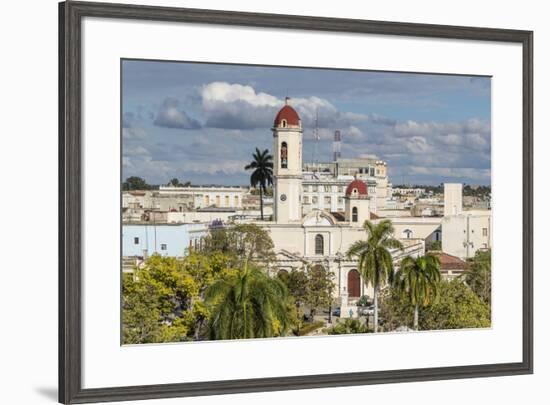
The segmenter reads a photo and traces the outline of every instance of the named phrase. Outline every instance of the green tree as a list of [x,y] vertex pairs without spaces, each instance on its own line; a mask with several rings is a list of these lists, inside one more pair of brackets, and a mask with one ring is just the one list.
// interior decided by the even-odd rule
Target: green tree
[[[277,276],[285,285],[292,300],[293,300],[296,312],[296,318],[299,319],[301,318],[300,308],[302,308],[308,297],[308,279],[307,272],[302,269],[293,269],[289,272],[279,272]],[[301,323],[297,322],[297,334],[299,334]]]
[[480,299],[487,304],[491,305],[491,250],[485,251],[478,250],[473,258],[469,260],[469,269],[465,271],[462,277],[465,282]]
[[269,154],[269,152],[266,148],[262,153],[257,147],[253,157],[253,161],[249,164],[245,166],[245,170],[253,170],[250,179],[251,186],[260,190],[260,200],[261,220],[263,221],[264,218],[263,213],[263,193],[267,192],[267,187],[273,184],[273,156]]
[[182,185],[178,179],[177,178],[173,178],[168,182],[167,186],[177,187],[182,186]]
[[311,317],[315,316],[316,309],[328,307],[332,305],[333,300],[334,280],[333,282],[334,274],[328,269],[321,265],[312,265],[307,270],[307,282],[306,303],[310,308]]
[[431,242],[427,242],[426,245],[426,250],[429,251],[441,251],[442,249],[442,245],[441,241],[433,241]]
[[[123,343],[152,343],[189,340],[188,332],[194,332],[194,325],[189,316],[195,311],[193,298],[198,296],[199,286],[192,276],[182,268],[181,263],[174,258],[170,258],[153,255],[146,262],[143,268],[136,268],[133,275],[125,274],[123,280],[123,312],[122,316],[123,328]],[[187,317],[180,316],[176,313],[185,314]]]
[[405,257],[401,262],[398,270],[395,274],[393,284],[397,291],[406,296],[410,302],[414,307],[414,317],[413,326],[416,331],[419,327],[419,306],[425,307],[437,299],[439,282],[441,278],[440,271],[440,263],[438,257],[429,254],[415,259],[409,256]]
[[359,240],[352,244],[346,253],[349,259],[358,258],[358,268],[365,282],[372,284],[374,291],[374,331],[378,332],[378,298],[380,287],[386,283],[393,281],[394,267],[390,249],[402,249],[403,247],[399,241],[393,238],[394,229],[390,220],[383,220],[376,225],[367,219],[363,225],[367,233],[367,240]]
[[221,252],[232,258],[235,267],[242,266],[244,262],[248,262],[252,261],[258,264],[267,265],[275,260],[274,245],[269,233],[264,229],[254,224],[234,224],[226,227],[212,230],[205,238],[203,251],[206,255],[215,252]]
[[[458,278],[451,281],[441,281],[438,286],[439,298],[424,308],[419,315],[419,330],[459,329],[464,328],[480,328],[491,327],[490,307],[479,299],[473,291]],[[414,316],[414,307],[406,296],[393,289],[382,297],[383,305],[381,309],[381,315],[385,320],[387,329],[392,330],[400,326],[411,324]]]
[[230,268],[230,259],[220,252],[207,256],[197,252],[192,252],[184,259],[154,255],[147,259],[143,267],[134,269],[134,274],[124,274],[123,278],[122,313],[124,343],[153,343],[192,340],[198,340],[205,335],[207,321],[209,316],[208,309],[203,302],[204,294],[208,286],[218,279],[228,277],[236,272]]
[[123,183],[123,187],[122,187],[124,191],[135,190],[149,190],[152,188],[151,187],[143,178],[135,176],[131,176],[126,179]]
[[209,328],[210,339],[217,340],[224,339],[261,338],[285,335],[291,326],[292,312],[286,287],[278,278],[271,278],[260,268],[245,263],[244,267],[235,274],[225,279],[218,279],[206,290],[206,302],[211,313]]
[[350,334],[365,333],[370,332],[366,325],[362,324],[360,320],[348,318],[341,322],[327,329],[327,333],[330,335]]
[[449,282],[440,282],[440,292],[438,300],[428,307],[427,310],[423,310],[420,316],[420,327],[424,330],[447,329],[472,328],[483,328],[490,327],[491,321],[490,307],[486,304],[461,281],[458,278]]

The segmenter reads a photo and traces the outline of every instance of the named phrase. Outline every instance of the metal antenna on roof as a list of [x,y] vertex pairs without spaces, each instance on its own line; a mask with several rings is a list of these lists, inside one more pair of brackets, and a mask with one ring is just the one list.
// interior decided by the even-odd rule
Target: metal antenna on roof
[[314,159],[313,159],[315,164],[319,163],[317,159],[318,155],[318,145],[320,138],[318,124],[318,108],[316,108],[316,112],[314,130]]

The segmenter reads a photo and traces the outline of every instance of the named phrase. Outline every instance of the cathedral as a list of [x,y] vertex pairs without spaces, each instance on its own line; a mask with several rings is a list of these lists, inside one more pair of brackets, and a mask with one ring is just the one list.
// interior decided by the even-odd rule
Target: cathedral
[[[257,223],[269,232],[274,243],[277,260],[275,272],[281,272],[304,268],[305,265],[322,266],[334,274],[335,289],[334,296],[340,302],[342,316],[346,316],[349,310],[362,295],[373,296],[372,286],[364,284],[357,267],[357,262],[346,257],[347,250],[356,240],[365,240],[368,236],[362,226],[365,220],[380,221],[379,217],[374,214],[376,210],[375,201],[369,194],[367,184],[357,177],[347,185],[345,192],[345,206],[344,215],[334,215],[324,210],[314,209],[304,214],[303,205],[303,178],[302,167],[303,145],[302,140],[303,130],[300,117],[287,98],[286,102],[276,116],[273,124],[274,188],[274,208],[272,221]],[[402,239],[405,249],[391,253],[397,263],[404,255],[416,256],[424,254],[424,241],[420,239]]]

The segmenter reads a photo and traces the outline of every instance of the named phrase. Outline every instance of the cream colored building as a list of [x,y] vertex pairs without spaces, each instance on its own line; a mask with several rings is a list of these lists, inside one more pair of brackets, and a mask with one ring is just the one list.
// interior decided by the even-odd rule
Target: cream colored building
[[492,219],[491,210],[464,210],[462,202],[462,184],[444,184],[445,197],[445,216],[443,217],[441,226],[443,238],[442,243],[442,250],[445,252],[463,259],[469,258],[473,257],[478,250],[489,250],[492,246]]
[[248,194],[250,190],[246,187],[216,186],[194,186],[184,187],[162,186],[158,189],[161,196],[188,196],[193,199],[195,209],[208,207],[229,208],[243,208],[243,197]]
[[344,212],[344,191],[348,184],[356,178],[363,180],[368,186],[369,191],[374,203],[370,206],[373,212],[385,208],[392,195],[392,186],[388,179],[387,163],[374,157],[368,158],[348,159],[339,158],[335,161],[328,163],[307,163],[303,165],[303,188],[304,196],[303,213],[306,214],[316,208],[330,212]]

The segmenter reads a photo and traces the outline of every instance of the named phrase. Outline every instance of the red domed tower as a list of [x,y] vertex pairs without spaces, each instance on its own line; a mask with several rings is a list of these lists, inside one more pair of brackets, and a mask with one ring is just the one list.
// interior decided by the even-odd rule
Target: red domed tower
[[364,221],[370,219],[370,198],[368,194],[368,188],[365,182],[356,178],[347,186],[345,194],[345,209],[346,221],[350,222],[350,225],[354,227],[359,227],[363,226]]
[[274,143],[273,149],[274,163],[274,218],[277,223],[289,223],[301,221],[302,217],[301,199],[302,191],[302,129],[300,117],[294,108],[290,105],[288,96],[285,100],[285,105],[280,109],[275,118],[272,130]]

